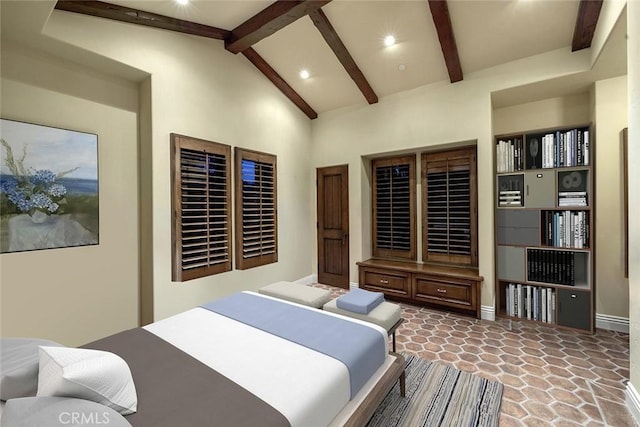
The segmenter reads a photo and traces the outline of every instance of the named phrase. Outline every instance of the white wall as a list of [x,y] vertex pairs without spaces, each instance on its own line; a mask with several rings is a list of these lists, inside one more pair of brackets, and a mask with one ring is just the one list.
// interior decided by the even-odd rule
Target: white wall
[[138,325],[138,287],[137,124],[138,94],[136,85],[98,73],[4,41],[2,45],[2,71],[1,116],[5,118],[98,134],[100,226],[99,245],[1,254],[0,258],[1,336],[34,336],[51,339],[67,345],[78,345]]
[[[294,280],[311,275],[309,262],[314,244],[311,205],[309,200],[316,196],[309,191],[310,143],[310,125],[308,119],[241,55],[233,55],[224,50],[222,41],[158,30],[70,13],[54,11],[44,29],[46,35],[147,72],[151,75],[149,101],[150,120],[145,120],[150,137],[150,146],[143,141],[143,152],[151,155],[150,194],[141,194],[142,204],[151,204],[152,229],[141,247],[153,248],[152,258],[141,266],[152,275],[153,289],[154,319],[159,319],[224,295],[243,290],[254,290],[265,284],[280,280]],[[171,132],[187,135],[235,146],[271,153],[277,156],[278,186],[279,262],[243,271],[233,271],[182,283],[171,283],[171,199],[169,137]]]

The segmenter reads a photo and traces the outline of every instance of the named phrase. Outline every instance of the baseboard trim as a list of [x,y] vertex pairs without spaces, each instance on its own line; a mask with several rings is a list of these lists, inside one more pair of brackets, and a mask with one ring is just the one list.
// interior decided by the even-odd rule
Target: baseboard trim
[[596,313],[596,328],[627,333],[629,333],[629,318],[608,315],[600,314]]
[[493,306],[491,306],[481,305],[481,318],[482,320],[486,320],[495,321],[495,310]]
[[630,381],[628,381],[625,391],[627,406],[634,419],[636,424],[640,426],[640,395]]
[[308,276],[307,276],[294,281],[295,284],[309,285],[315,283],[317,283],[317,275],[313,274]]
[[[627,333],[629,333],[629,318],[600,314],[596,314],[596,328]],[[495,309],[493,306],[481,305],[481,319],[484,320],[495,321]],[[299,279],[294,282],[298,284],[309,285],[314,283],[318,283],[317,274],[313,274]],[[349,289],[359,288],[359,286],[357,282],[349,282]]]

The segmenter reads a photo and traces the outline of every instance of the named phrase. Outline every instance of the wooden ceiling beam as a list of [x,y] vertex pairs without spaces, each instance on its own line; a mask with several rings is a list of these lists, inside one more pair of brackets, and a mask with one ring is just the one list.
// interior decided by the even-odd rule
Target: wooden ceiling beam
[[224,40],[230,36],[230,31],[205,25],[148,12],[99,1],[91,1],[59,0],[56,4],[55,9],[78,13],[86,15],[146,26],[174,31],[199,36],[215,39]]
[[[55,9],[102,18],[173,31],[220,40],[227,40],[231,35],[231,31],[178,19],[108,3],[96,1],[58,0]],[[311,119],[315,119],[318,115],[278,74],[269,64],[252,49],[248,48],[242,52],[265,76]]]
[[290,85],[252,48],[247,48],[242,51],[242,54],[260,71],[286,96],[301,110],[311,119],[315,119],[319,116]]
[[463,74],[452,25],[446,0],[428,0],[429,5],[438,36],[450,79],[451,83],[454,83],[463,80]]
[[325,40],[347,72],[365,97],[369,104],[373,104],[378,102],[378,98],[362,72],[355,62],[327,17],[321,9],[318,9],[309,13],[310,18],[318,29]]
[[572,52],[590,47],[592,42],[602,6],[604,0],[581,0],[578,10],[572,43]]
[[332,0],[278,0],[269,6],[232,30],[230,35],[225,42],[226,49],[232,53],[236,54],[248,48],[304,16],[318,9]]

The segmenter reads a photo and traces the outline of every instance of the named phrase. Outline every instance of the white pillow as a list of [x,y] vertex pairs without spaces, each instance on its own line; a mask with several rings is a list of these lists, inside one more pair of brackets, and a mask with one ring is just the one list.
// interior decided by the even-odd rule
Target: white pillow
[[91,400],[107,406],[124,415],[136,412],[137,408],[137,395],[131,372],[126,362],[118,356],[110,352],[86,349],[40,346],[38,386],[37,396],[63,396]]

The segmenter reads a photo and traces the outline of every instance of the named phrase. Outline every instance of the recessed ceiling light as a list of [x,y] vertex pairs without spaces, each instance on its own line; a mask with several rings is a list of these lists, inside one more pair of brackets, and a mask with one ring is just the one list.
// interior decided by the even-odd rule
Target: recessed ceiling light
[[392,35],[387,35],[384,39],[384,45],[388,47],[394,45],[396,42],[396,40],[394,36]]
[[301,70],[299,74],[302,79],[306,79],[309,78],[310,74],[309,73],[306,69],[302,70]]
[[189,3],[189,0],[175,0],[176,2],[177,3],[181,5],[185,5]]

